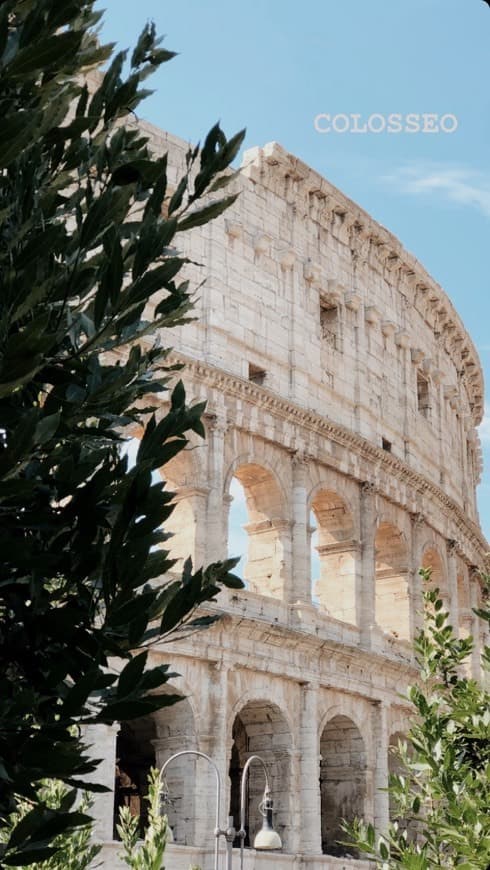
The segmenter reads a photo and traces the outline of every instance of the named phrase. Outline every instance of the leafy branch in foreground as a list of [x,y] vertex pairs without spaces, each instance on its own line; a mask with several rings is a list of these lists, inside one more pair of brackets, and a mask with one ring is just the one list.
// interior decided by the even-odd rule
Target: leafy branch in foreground
[[[45,861],[29,863],[30,870],[86,870],[86,868],[100,866],[93,863],[102,848],[92,840],[93,826],[90,819],[86,814],[91,809],[92,797],[84,792],[77,806],[77,811],[80,815],[78,822],[84,817],[86,821],[81,827],[69,828],[53,839],[53,843],[57,848],[57,852]],[[46,780],[39,789],[39,801],[45,805],[47,818],[56,824],[60,817],[59,813],[66,813],[72,809],[76,801],[77,795],[76,790],[65,787],[60,781]],[[19,803],[17,812],[9,817],[6,824],[0,831],[0,842],[6,842],[15,827],[17,832],[22,831],[19,823],[27,816],[31,809],[31,804],[25,800]],[[71,821],[77,821],[73,812]]]
[[[440,867],[462,870],[488,870],[490,862],[490,694],[485,686],[464,675],[464,664],[475,646],[472,638],[456,638],[437,588],[427,585],[424,594],[424,626],[414,643],[420,671],[420,681],[407,692],[415,714],[405,745],[398,748],[403,771],[390,777],[389,793],[394,807],[394,818],[385,834],[377,838],[373,826],[358,821],[344,827],[363,857],[371,860],[384,869],[403,867],[412,870]],[[487,645],[482,652],[482,668],[487,675],[490,670],[490,649]],[[483,621],[490,623],[490,609],[484,608],[476,612]],[[420,571],[428,585],[431,571]]]
[[[161,47],[152,24],[144,29],[131,56],[99,44],[95,30],[100,18],[92,0],[3,0],[0,11],[0,584],[0,825],[27,800],[33,807],[0,846],[2,867],[49,859],[57,850],[55,835],[87,822],[74,811],[49,810],[38,787],[45,778],[57,778],[71,788],[102,789],[84,779],[98,764],[81,739],[83,725],[137,718],[177,700],[160,690],[172,675],[166,665],[148,668],[146,646],[189,622],[197,605],[214,598],[223,584],[238,588],[243,584],[231,572],[233,560],[196,569],[188,562],[180,578],[169,555],[164,524],[173,510],[172,495],[153,474],[186,447],[189,432],[203,436],[202,404],[188,405],[182,383],[172,389],[166,414],[156,415],[155,399],[167,391],[175,370],[167,364],[168,350],[158,344],[159,331],[186,322],[192,307],[191,288],[181,272],[188,261],[178,253],[181,235],[220,215],[235,199],[219,192],[234,175],[228,170],[243,141],[243,132],[228,140],[217,125],[208,133],[203,146],[187,150],[182,176],[170,188],[166,155],[154,157],[136,122],[127,119],[148,92],[141,86],[151,73],[174,55]],[[119,448],[136,426],[144,431],[133,468]],[[88,88],[84,75],[107,63]],[[210,621],[197,618],[197,628]]]
[[162,789],[158,768],[151,768],[148,777],[148,824],[145,830],[143,840],[139,842],[140,832],[140,819],[138,815],[132,815],[129,806],[119,807],[119,822],[117,830],[124,848],[121,858],[133,870],[165,870],[163,862],[165,849],[167,844],[169,828],[166,815],[161,815]]

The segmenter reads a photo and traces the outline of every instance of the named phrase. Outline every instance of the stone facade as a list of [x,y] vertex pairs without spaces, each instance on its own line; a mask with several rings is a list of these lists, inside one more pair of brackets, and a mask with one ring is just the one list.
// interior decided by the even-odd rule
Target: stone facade
[[[205,274],[194,322],[161,337],[186,364],[184,379],[189,398],[206,401],[206,442],[197,441],[161,472],[178,495],[172,522],[174,555],[201,564],[226,557],[231,483],[234,478],[243,489],[247,512],[246,591],[222,593],[212,610],[223,615],[212,629],[151,650],[152,663],[171,662],[180,675],[171,686],[186,699],[149,719],[90,735],[100,746],[107,783],[112,787],[115,758],[131,777],[136,795],[149,763],[161,764],[178,749],[196,748],[213,756],[223,780],[221,819],[237,812],[238,776],[249,754],[260,753],[270,766],[276,825],[285,847],[280,855],[247,852],[246,868],[340,868],[356,862],[338,844],[340,818],[361,814],[383,829],[390,813],[385,787],[392,762],[389,749],[407,728],[407,712],[399,695],[415,675],[410,642],[420,621],[421,589],[419,566],[430,566],[460,633],[475,632],[477,647],[483,642],[471,610],[481,595],[477,571],[488,549],[478,524],[475,491],[482,465],[477,429],[482,416],[483,384],[478,354],[448,298],[398,240],[305,164],[274,143],[246,152],[240,177],[232,183],[241,196],[223,218],[188,235],[185,253],[206,267],[189,266],[189,279],[198,283]],[[186,759],[169,768],[170,818],[176,843],[169,851],[168,868],[211,867],[215,788],[212,773],[201,761]],[[106,844],[106,867],[119,867],[113,836],[113,794],[98,796],[99,835]],[[182,165],[185,144],[144,124],[156,152],[170,151],[174,167]],[[260,769],[252,768],[248,798],[251,840],[259,823],[257,807],[263,785]],[[311,540],[314,529],[318,576],[312,593]],[[479,676],[476,654],[471,669]]]

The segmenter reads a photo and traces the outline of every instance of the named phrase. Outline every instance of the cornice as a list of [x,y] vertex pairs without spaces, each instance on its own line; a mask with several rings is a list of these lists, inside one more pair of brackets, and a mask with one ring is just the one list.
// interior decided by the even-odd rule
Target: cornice
[[[233,638],[233,669],[250,670],[284,677],[284,650],[288,664],[287,679],[299,682],[305,681],[305,672],[311,671],[320,684],[341,690],[345,677],[339,676],[338,672],[359,669],[370,675],[381,674],[391,685],[390,692],[403,681],[410,683],[416,678],[417,670],[414,659],[403,656],[397,645],[394,652],[373,650],[363,646],[356,646],[340,640],[319,635],[307,629],[287,624],[283,621],[272,622],[272,616],[232,612],[233,608],[217,601],[202,608],[202,614],[218,615],[222,618],[207,630],[205,635],[196,634],[186,639],[166,642],[164,648],[158,644],[152,646],[152,653],[168,652],[192,659],[200,658],[206,662],[225,658],[230,647],[226,639]],[[362,681],[351,672],[352,685],[343,688],[350,693],[365,694],[361,689]],[[253,640],[254,655],[251,659],[247,644]],[[237,639],[242,636],[246,645],[242,649]],[[330,663],[327,674],[322,664],[326,660]],[[291,659],[291,653],[299,654],[301,660]],[[371,686],[380,690],[375,681]]]
[[302,200],[304,214],[328,231],[341,236],[350,248],[355,262],[375,264],[383,274],[389,272],[400,290],[405,289],[409,292],[413,304],[431,327],[436,339],[443,331],[447,337],[446,350],[452,357],[457,370],[467,374],[466,383],[474,425],[478,427],[483,417],[484,380],[478,353],[461,319],[444,290],[429,274],[418,260],[404,248],[398,239],[384,227],[375,221],[370,215],[317,172],[275,142],[270,142],[262,148],[256,147],[245,152],[242,165],[242,175],[265,188],[293,203],[299,212]]
[[[220,369],[179,353],[169,356],[169,363],[179,362],[184,364],[186,374],[206,386],[248,402],[281,419],[332,440],[356,454],[374,467],[397,479],[424,497],[429,493],[466,539],[481,555],[482,562],[490,548],[477,524],[470,520],[462,508],[438,486],[395,456],[383,450],[358,434],[324,416],[273,393],[268,389]],[[390,501],[394,501],[393,491],[381,493]]]

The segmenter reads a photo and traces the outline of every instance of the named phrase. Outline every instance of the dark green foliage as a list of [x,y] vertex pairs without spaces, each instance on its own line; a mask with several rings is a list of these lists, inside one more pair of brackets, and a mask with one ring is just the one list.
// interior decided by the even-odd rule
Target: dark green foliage
[[[419,684],[410,688],[408,696],[415,714],[405,743],[397,750],[404,771],[390,777],[390,792],[397,816],[380,838],[376,836],[373,826],[358,822],[346,828],[361,853],[385,870],[428,870],[433,867],[458,868],[462,870],[488,870],[490,862],[490,694],[487,688],[465,675],[463,666],[473,648],[473,639],[455,637],[437,588],[428,587],[425,592],[425,625],[416,640],[415,647],[421,674]],[[481,656],[485,680],[490,672],[490,647],[485,647]],[[477,613],[486,623],[490,622],[490,610],[484,608]],[[420,571],[427,581],[431,571]]]
[[[70,813],[72,827],[64,825],[66,812],[75,805],[77,798],[76,789],[69,789],[57,780],[47,780],[40,786],[37,800],[45,805],[44,815],[57,820],[63,827],[63,832],[53,838],[51,856],[38,862],[35,850],[29,854],[27,849],[23,849],[23,861],[33,870],[86,870],[89,866],[96,867],[101,865],[93,863],[102,848],[92,840],[93,827],[88,816],[84,816],[87,823],[82,825],[82,815],[91,809],[92,799],[87,793],[82,795],[78,808],[80,814]],[[16,813],[10,816],[0,830],[0,842],[7,842],[14,828],[27,845],[26,829],[20,824],[30,815],[32,808],[28,801],[20,801]],[[34,813],[35,819],[42,824],[44,820],[38,813]],[[48,851],[46,847],[40,850],[43,855]],[[36,837],[36,828],[32,833]]]
[[[175,700],[158,690],[171,676],[167,666],[146,669],[146,653],[137,651],[191,621],[196,605],[214,598],[222,585],[242,585],[231,573],[233,560],[195,571],[189,562],[181,579],[167,579],[171,568],[162,527],[172,510],[172,494],[151,478],[153,472],[186,447],[189,431],[203,436],[202,405],[188,406],[181,383],[173,391],[167,415],[159,420],[152,413],[152,397],[162,393],[174,371],[166,365],[167,353],[155,339],[158,329],[185,322],[192,307],[188,283],[179,277],[185,261],[178,253],[179,234],[220,214],[235,198],[216,199],[216,193],[234,174],[226,171],[242,145],[242,132],[228,141],[217,126],[211,130],[202,149],[188,150],[186,171],[174,193],[167,190],[167,158],[153,158],[137,126],[124,121],[147,92],[140,85],[154,69],[173,55],[160,47],[152,26],[145,27],[123,76],[126,55],[98,45],[94,29],[99,17],[91,0],[5,0],[0,5],[0,589],[0,816],[5,817],[24,799],[34,801],[29,830],[17,829],[3,848],[3,865],[21,864],[36,850],[36,861],[47,855],[55,833],[79,823],[72,810],[49,821],[36,788],[42,778],[54,777],[75,788],[97,764],[80,742],[80,724],[136,718]],[[134,425],[145,427],[135,466],[130,469],[120,447],[127,431]],[[109,66],[90,93],[80,74],[107,61]],[[128,660],[118,679],[113,666],[118,659]],[[204,627],[210,620],[197,617],[196,627]]]

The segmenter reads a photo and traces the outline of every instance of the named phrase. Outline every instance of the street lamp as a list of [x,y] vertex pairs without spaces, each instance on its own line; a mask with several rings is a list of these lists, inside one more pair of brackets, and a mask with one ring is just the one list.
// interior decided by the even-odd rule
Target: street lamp
[[238,834],[240,841],[240,868],[243,870],[244,850],[244,842],[246,835],[245,825],[246,819],[246,787],[251,764],[256,761],[262,765],[265,776],[265,788],[263,798],[259,806],[259,810],[263,818],[262,828],[254,838],[254,849],[271,851],[283,848],[279,834],[273,829],[272,822],[273,802],[271,797],[267,767],[261,756],[253,755],[247,761],[242,772],[241,783],[240,808],[240,827]]
[[205,759],[214,768],[216,779],[216,811],[214,835],[215,839],[214,856],[214,870],[219,870],[219,837],[224,836],[226,844],[226,870],[232,870],[233,848],[233,841],[237,835],[240,839],[240,868],[243,870],[244,849],[246,814],[246,787],[250,765],[254,761],[260,762],[263,768],[266,783],[263,798],[259,806],[260,813],[263,817],[263,826],[254,839],[254,848],[258,850],[273,850],[282,848],[281,839],[272,826],[273,803],[270,791],[267,767],[262,758],[256,755],[250,757],[247,761],[243,770],[241,780],[240,807],[240,828],[238,832],[234,829],[232,816],[228,818],[228,827],[224,828],[220,826],[219,819],[221,796],[221,779],[219,769],[213,760],[206,754],[196,750],[183,750],[174,754],[165,762],[160,771],[160,781],[162,781],[166,770],[169,764],[178,758],[187,755],[191,755]]

